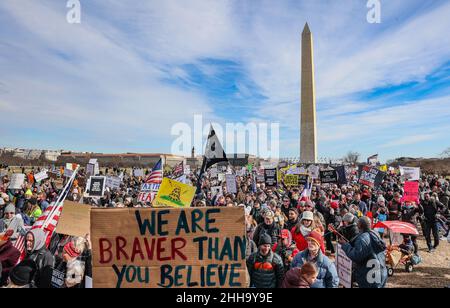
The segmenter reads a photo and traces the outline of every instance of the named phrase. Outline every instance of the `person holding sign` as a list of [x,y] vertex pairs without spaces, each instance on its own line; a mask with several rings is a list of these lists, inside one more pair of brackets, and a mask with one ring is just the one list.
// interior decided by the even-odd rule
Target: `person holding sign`
[[258,243],[258,251],[250,256],[247,260],[247,267],[250,278],[250,287],[259,288],[280,288],[283,280],[284,272],[283,263],[281,257],[272,251],[272,238],[267,234],[262,234]]

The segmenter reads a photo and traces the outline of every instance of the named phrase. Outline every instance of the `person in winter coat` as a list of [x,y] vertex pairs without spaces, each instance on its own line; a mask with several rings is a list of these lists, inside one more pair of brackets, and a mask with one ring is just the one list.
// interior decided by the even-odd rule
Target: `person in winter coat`
[[[439,243],[439,235],[437,223],[438,203],[437,205],[436,200],[431,197],[429,193],[424,194],[424,199],[421,204],[423,208],[424,224],[424,228],[423,232],[426,239],[427,244],[428,248],[428,252],[432,252],[438,247]],[[434,245],[432,245],[431,234],[433,234],[434,240]]]
[[290,269],[290,265],[295,255],[299,253],[295,243],[292,239],[291,233],[286,228],[281,231],[281,237],[279,241],[272,247],[272,251],[278,254],[282,259],[285,271],[286,273]]
[[36,263],[31,260],[24,260],[10,271],[9,284],[4,288],[33,288],[33,280],[36,274]]
[[290,268],[302,267],[305,263],[309,262],[314,264],[318,272],[317,279],[311,287],[314,288],[337,288],[339,284],[339,279],[336,268],[333,262],[322,252],[321,247],[323,247],[323,239],[321,235],[316,231],[312,231],[307,238],[308,245],[307,249],[297,254],[293,260]]
[[4,211],[4,218],[0,219],[0,232],[3,232],[7,230],[12,230],[13,232],[9,240],[14,244],[17,239],[19,235],[19,232],[23,229],[24,225],[21,215],[16,215],[16,209],[15,207],[12,203],[7,206],[6,207]]
[[279,288],[282,282],[284,273],[283,263],[281,257],[272,251],[272,241],[270,236],[266,234],[262,234],[259,241],[258,251],[250,256],[247,260],[247,267],[250,279],[250,287],[261,288]]
[[289,211],[288,220],[285,221],[285,225],[284,228],[290,231],[293,228],[298,224],[299,224],[299,213],[297,208],[290,208]]
[[358,227],[361,233],[350,243],[341,238],[339,242],[347,256],[355,263],[355,268],[354,277],[360,288],[384,288],[387,280],[387,272],[385,256],[386,246],[382,239],[379,237],[378,233],[371,230],[371,220],[367,217],[363,217],[358,220]]
[[[292,227],[291,233],[299,251],[304,251],[308,246],[307,238],[311,232],[315,230],[314,219],[314,214],[309,211],[304,211],[301,219],[299,224],[293,228]],[[325,247],[322,241],[322,245],[321,249],[324,254],[325,252]]]
[[342,227],[339,228],[338,231],[341,234],[350,242],[351,242],[358,236],[359,232],[359,230],[357,226],[357,219],[354,215],[350,213],[347,213],[343,216],[342,221]]
[[51,253],[46,247],[46,235],[42,229],[33,229],[26,234],[26,255],[24,260],[33,260],[36,264],[36,274],[33,280],[34,285],[39,288],[51,288],[51,277],[55,261],[54,262],[54,257]]
[[274,245],[278,240],[281,231],[277,224],[275,223],[274,218],[274,214],[271,210],[267,210],[264,214],[264,222],[258,225],[254,231],[253,240],[255,243],[259,243],[262,234],[266,234],[270,236],[272,240],[271,244]]
[[306,262],[301,268],[293,268],[289,270],[286,274],[282,284],[282,288],[310,288],[315,282],[317,278],[318,272],[314,264]]
[[79,257],[83,252],[86,248],[85,240],[82,238],[76,238],[73,240],[66,244],[63,249],[62,257],[57,256],[55,262],[55,266],[53,270],[51,283],[53,288],[73,288],[79,285],[83,281],[85,266],[85,264],[79,260]]
[[20,251],[14,247],[11,241],[9,241],[9,236],[13,231],[5,233],[0,234],[0,287],[5,286],[7,283],[10,272],[17,263],[20,257]]

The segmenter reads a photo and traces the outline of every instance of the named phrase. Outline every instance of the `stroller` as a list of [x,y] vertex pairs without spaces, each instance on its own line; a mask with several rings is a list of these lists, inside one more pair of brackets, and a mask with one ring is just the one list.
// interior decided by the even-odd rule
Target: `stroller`
[[373,228],[384,228],[388,230],[390,243],[387,248],[386,253],[386,264],[389,278],[394,275],[394,270],[399,266],[404,266],[405,271],[409,273],[413,271],[415,265],[419,264],[421,262],[420,257],[414,254],[414,250],[409,249],[404,242],[404,237],[411,235],[417,236],[419,234],[415,226],[409,223],[398,221],[383,221],[375,224]]

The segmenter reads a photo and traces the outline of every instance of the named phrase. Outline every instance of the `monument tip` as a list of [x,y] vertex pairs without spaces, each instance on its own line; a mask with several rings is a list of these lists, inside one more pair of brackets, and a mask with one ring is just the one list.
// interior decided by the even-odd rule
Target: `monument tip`
[[308,23],[306,21],[306,23],[303,30],[303,34],[307,34],[311,33]]

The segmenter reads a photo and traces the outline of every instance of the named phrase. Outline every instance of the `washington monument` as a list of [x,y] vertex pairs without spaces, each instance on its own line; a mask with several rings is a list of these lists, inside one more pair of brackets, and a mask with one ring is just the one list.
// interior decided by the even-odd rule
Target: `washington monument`
[[301,125],[300,148],[300,162],[305,163],[317,163],[317,144],[316,139],[317,135],[316,128],[316,110],[315,91],[314,70],[313,47],[313,41],[312,34],[307,23],[306,22],[302,35],[302,47],[301,70],[301,117],[300,121]]

